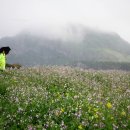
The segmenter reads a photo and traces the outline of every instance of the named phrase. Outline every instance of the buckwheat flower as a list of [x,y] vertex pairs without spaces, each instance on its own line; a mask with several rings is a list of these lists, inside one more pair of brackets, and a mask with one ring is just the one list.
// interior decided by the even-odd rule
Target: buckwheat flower
[[29,125],[28,130],[33,130],[33,128],[34,127],[30,126]]
[[61,111],[57,110],[54,111],[54,112],[56,116],[59,116],[61,113]]
[[39,116],[40,115],[36,114],[36,118],[39,118]]
[[107,108],[111,109],[112,108],[112,104],[109,102],[106,104]]
[[19,102],[19,100],[17,96],[15,99],[15,102]]
[[61,125],[61,130],[63,130],[67,128],[67,127],[64,123],[64,121],[62,121],[60,127]]
[[18,113],[24,112],[23,111],[23,110],[20,106],[18,109]]
[[98,127],[98,124],[94,124],[94,127]]
[[130,114],[130,104],[129,106],[127,106],[128,111]]
[[78,99],[79,97],[80,96],[76,95],[75,94],[74,99]]
[[113,125],[113,130],[117,130],[118,128],[118,126],[114,124]]
[[48,124],[44,124],[44,126],[46,129],[50,126]]

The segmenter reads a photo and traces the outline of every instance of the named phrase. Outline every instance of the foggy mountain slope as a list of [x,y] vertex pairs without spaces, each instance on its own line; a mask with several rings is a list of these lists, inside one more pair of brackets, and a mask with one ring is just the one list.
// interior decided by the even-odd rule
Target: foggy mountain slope
[[11,63],[19,63],[25,65],[44,65],[42,64],[49,65],[63,65],[67,64],[68,65],[73,63],[79,63],[83,61],[85,62],[92,61],[104,61],[125,62],[130,62],[130,44],[124,40],[118,35],[115,33],[110,33],[99,31],[92,30],[84,27],[77,26],[74,26],[67,28],[63,34],[63,36],[55,38],[43,36],[39,36],[34,34],[26,33],[21,33],[13,37],[5,37],[1,39],[0,40],[0,46],[9,46],[13,49],[8,57],[8,62]]

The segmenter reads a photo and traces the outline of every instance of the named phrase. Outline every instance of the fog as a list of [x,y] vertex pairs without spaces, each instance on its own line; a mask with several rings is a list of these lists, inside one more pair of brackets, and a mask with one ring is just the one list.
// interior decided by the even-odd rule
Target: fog
[[[78,24],[92,28],[114,32],[118,33],[118,34],[126,40],[130,42],[130,25],[129,27],[130,19],[130,7],[129,9],[130,1],[128,0],[0,0],[0,37],[8,36],[12,36],[24,30],[33,30],[33,32],[42,33],[44,33],[51,36],[56,37],[56,34],[61,35],[65,35],[64,39],[66,37],[67,33],[62,32],[63,28],[69,25],[74,25]],[[77,36],[82,37],[82,33]]]

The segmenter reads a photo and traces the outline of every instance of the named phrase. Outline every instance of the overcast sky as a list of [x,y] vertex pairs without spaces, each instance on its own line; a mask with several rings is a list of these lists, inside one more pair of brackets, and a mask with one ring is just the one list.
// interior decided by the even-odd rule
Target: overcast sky
[[130,0],[0,0],[0,37],[14,35],[24,29],[34,27],[40,27],[48,25],[54,26],[58,26],[70,24],[82,24],[91,27],[103,30],[107,30],[109,31],[116,32],[122,37],[126,40],[130,42]]

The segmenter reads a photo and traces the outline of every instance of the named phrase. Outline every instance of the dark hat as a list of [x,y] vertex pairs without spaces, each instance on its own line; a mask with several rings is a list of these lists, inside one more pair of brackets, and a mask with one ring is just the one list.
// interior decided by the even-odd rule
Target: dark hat
[[4,47],[0,48],[0,53],[5,52],[6,56],[8,54],[11,49],[9,48],[11,47],[6,46],[8,47]]

